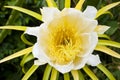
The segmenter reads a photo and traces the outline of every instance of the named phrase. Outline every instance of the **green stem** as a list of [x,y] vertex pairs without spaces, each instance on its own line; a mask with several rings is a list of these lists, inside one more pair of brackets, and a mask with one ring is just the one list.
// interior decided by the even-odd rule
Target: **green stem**
[[106,69],[108,68],[106,68],[101,64],[97,65],[97,66],[107,77],[111,80],[116,80],[112,74],[110,73],[112,72],[108,72],[110,71]]
[[[18,17],[18,12],[14,10],[12,10],[11,15],[9,17],[8,22],[7,20],[6,25],[13,25]],[[2,30],[0,33],[0,43],[2,43],[4,39],[5,39],[7,35],[11,33],[11,30]],[[22,5],[25,0],[17,0],[15,5],[18,6],[22,6]]]
[[28,78],[34,73],[32,72],[36,72],[34,71],[40,66],[38,65],[33,65],[27,72],[22,79],[23,80],[28,80]]
[[70,78],[69,73],[65,73],[64,76],[64,80],[70,80]]
[[93,80],[98,80],[98,79],[94,73],[86,66],[84,66],[83,69],[87,74],[88,76],[89,74],[89,77]]
[[49,80],[50,72],[51,74],[52,67],[48,64],[44,72],[43,79],[41,80]]

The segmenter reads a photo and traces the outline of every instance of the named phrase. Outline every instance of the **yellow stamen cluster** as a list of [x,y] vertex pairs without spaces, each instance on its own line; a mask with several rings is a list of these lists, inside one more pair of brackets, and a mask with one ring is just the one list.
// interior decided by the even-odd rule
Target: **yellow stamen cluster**
[[82,49],[81,39],[78,29],[73,26],[74,27],[67,26],[66,23],[61,23],[64,21],[59,21],[59,23],[57,23],[57,26],[55,22],[51,23],[48,27],[48,32],[47,34],[45,33],[47,36],[44,36],[43,42],[41,42],[45,44],[43,46],[45,47],[47,55],[51,58],[52,62],[62,65],[67,64],[71,61],[75,59]]

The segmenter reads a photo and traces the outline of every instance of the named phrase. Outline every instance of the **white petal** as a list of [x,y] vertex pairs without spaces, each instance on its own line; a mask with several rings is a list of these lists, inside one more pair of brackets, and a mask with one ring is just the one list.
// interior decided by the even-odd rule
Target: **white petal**
[[32,52],[34,57],[38,59],[38,61],[35,61],[36,66],[37,65],[41,65],[47,63],[49,59],[46,55],[43,49],[39,44],[40,43],[35,43],[34,48],[33,46],[33,51]]
[[46,62],[38,60],[35,60],[34,63],[34,65],[42,65],[46,64]]
[[36,37],[40,38],[40,35],[42,35],[44,31],[45,33],[47,30],[47,25],[44,23],[43,22],[40,26],[36,27],[27,27],[26,31],[24,32],[30,35],[36,36]]
[[100,59],[98,55],[90,55],[88,58],[87,64],[92,66],[96,66],[101,63]]
[[65,73],[69,72],[73,69],[73,65],[71,61],[69,64],[65,65],[61,65],[55,64],[50,62],[49,64],[55,68],[55,69],[64,74]]
[[27,27],[26,31],[24,32],[30,35],[34,35],[35,36],[39,34],[40,26],[38,27]]
[[83,51],[80,51],[82,52],[78,55],[81,57],[87,56],[87,55],[91,54],[94,50],[96,46],[98,41],[98,37],[96,32],[91,32],[93,33],[85,33],[81,35],[81,39],[82,43]]
[[42,17],[42,18],[44,22],[48,22],[48,23],[56,17],[59,17],[60,11],[56,8],[51,8],[43,7],[43,9],[41,9]]
[[110,27],[108,26],[102,25],[98,25],[95,29],[95,31],[99,34],[104,34],[104,32],[108,30]]
[[83,12],[86,17],[90,19],[94,19],[96,15],[97,11],[97,9],[95,7],[91,6],[87,6],[86,10]]
[[76,57],[76,58],[73,63],[74,63],[74,68],[73,69],[75,70],[83,68],[88,60],[88,58],[86,57]]
[[90,32],[94,31],[94,30],[98,23],[97,20],[90,19],[85,17],[81,11],[80,13],[80,11],[73,8],[68,8],[66,9],[67,8],[63,9],[63,10],[61,14],[63,17],[62,16],[63,20],[61,21],[64,21],[66,27],[67,26],[78,28],[78,29],[80,33],[85,32]]

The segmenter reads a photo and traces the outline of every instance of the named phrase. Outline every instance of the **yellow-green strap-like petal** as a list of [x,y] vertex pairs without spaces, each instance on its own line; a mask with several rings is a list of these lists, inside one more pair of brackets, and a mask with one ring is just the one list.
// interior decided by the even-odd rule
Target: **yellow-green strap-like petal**
[[52,71],[50,80],[58,80],[59,74],[59,72],[54,68],[52,68]]
[[0,29],[7,29],[14,30],[25,31],[27,27],[25,26],[0,26]]
[[24,65],[31,60],[34,59],[33,55],[28,53],[29,54],[24,55],[23,59],[22,59],[20,64],[22,68],[22,70],[25,74],[26,72],[24,69]]
[[79,76],[79,80],[85,80],[85,79],[81,71],[79,70],[78,69]]
[[54,0],[46,0],[47,3],[49,7],[57,7],[57,6]]
[[14,9],[18,11],[22,12],[31,16],[41,21],[42,21],[42,16],[38,13],[35,12],[21,7],[15,6],[5,6],[5,8],[9,8]]
[[104,38],[110,40],[110,37],[104,34],[98,34],[99,39],[100,38]]
[[95,18],[99,18],[98,17],[103,14],[110,9],[118,5],[119,3],[120,5],[120,1],[118,2],[116,2],[108,5],[104,7],[99,10],[98,10],[97,14]]
[[120,54],[104,46],[96,46],[95,50],[103,52],[114,57],[119,58],[120,58]]
[[48,64],[44,72],[43,79],[41,80],[49,80],[50,75],[52,68],[49,64]]
[[33,45],[34,44],[30,42],[25,38],[24,33],[21,35],[21,39],[25,44],[29,45]]
[[106,40],[99,40],[98,43],[98,45],[103,45],[115,47],[120,48],[120,43],[114,41]]
[[62,74],[64,75],[64,80],[70,80],[70,76],[69,73]]
[[40,65],[33,65],[27,72],[23,77],[22,80],[28,80],[29,78],[35,71],[39,66]]
[[78,70],[72,70],[71,72],[74,80],[79,80],[80,76],[79,78],[79,74]]
[[99,80],[93,72],[86,66],[84,66],[83,69],[92,80]]
[[112,17],[110,18],[113,18],[113,14],[109,11],[107,11],[103,14],[108,14]]
[[70,8],[71,4],[71,0],[65,0],[65,8]]
[[24,49],[13,54],[0,60],[0,63],[2,63],[9,60],[13,59],[17,57],[19,57],[26,54],[31,52],[33,47],[29,47],[29,48]]
[[116,80],[114,77],[111,73],[112,72],[108,72],[110,71],[101,64],[98,64],[97,66],[107,77],[111,80]]
[[84,0],[79,0],[79,1],[76,6],[75,8],[79,10],[81,10],[84,2],[86,1]]

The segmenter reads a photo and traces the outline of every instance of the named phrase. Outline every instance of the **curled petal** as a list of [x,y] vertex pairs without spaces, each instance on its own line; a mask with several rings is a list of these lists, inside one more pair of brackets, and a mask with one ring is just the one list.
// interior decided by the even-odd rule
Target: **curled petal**
[[97,11],[97,9],[95,7],[91,6],[87,6],[87,7],[83,13],[86,17],[90,19],[94,19],[96,15]]
[[[64,21],[65,25],[73,27],[77,27],[80,32],[80,33],[87,32],[92,32],[94,30],[98,23],[97,20],[90,19],[85,16],[82,12],[73,8],[67,8],[63,9],[61,14],[63,19],[64,19]],[[73,24],[70,24],[71,23]]]
[[104,32],[108,30],[110,27],[108,26],[102,25],[98,25],[95,29],[95,31],[99,34],[104,34]]
[[[94,32],[92,33],[86,33],[81,35],[82,44],[83,50],[84,51],[80,51],[82,52],[78,55],[82,57],[83,57],[88,55],[92,53],[94,49],[95,48],[98,41],[98,37],[96,33]],[[83,55],[84,54],[86,55]]]
[[44,22],[48,22],[48,23],[52,21],[54,18],[59,16],[60,12],[57,8],[51,8],[43,7],[43,9],[41,9],[42,15],[42,19]]
[[27,27],[26,31],[24,32],[26,33],[30,35],[31,35],[35,36],[39,34],[39,28],[41,27]]
[[33,52],[32,50],[33,54],[33,56],[39,60],[35,60],[35,65],[42,65],[48,62],[49,58],[48,58],[43,50],[43,48],[38,44],[40,43],[36,43],[33,48]]
[[51,62],[48,63],[55,68],[55,69],[64,74],[65,73],[70,72],[73,68],[73,63],[71,62],[65,65],[61,65],[55,64]]
[[88,58],[87,64],[92,66],[96,66],[101,63],[100,59],[98,55],[90,55]]

